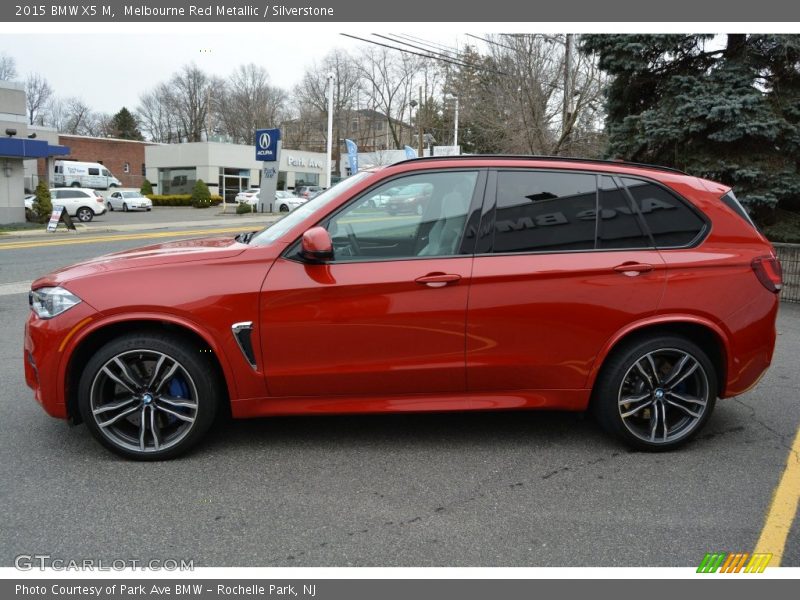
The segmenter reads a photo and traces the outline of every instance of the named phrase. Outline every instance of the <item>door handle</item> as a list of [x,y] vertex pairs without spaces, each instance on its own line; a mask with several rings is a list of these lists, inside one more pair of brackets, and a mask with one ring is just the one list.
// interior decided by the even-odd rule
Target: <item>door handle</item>
[[634,262],[627,262],[614,267],[614,271],[622,273],[628,276],[636,276],[641,273],[646,273],[653,270],[654,266],[650,264]]
[[414,280],[416,283],[430,287],[436,288],[443,287],[449,284],[458,282],[461,278],[461,276],[457,274],[436,273],[432,273],[425,276],[420,277]]

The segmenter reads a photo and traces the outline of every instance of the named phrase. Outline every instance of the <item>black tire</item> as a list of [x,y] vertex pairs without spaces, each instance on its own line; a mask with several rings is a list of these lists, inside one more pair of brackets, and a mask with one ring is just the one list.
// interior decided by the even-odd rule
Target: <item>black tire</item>
[[104,446],[120,456],[143,461],[171,459],[186,452],[202,438],[214,421],[224,394],[214,368],[197,347],[178,338],[156,332],[127,334],[111,341],[97,351],[88,362],[80,378],[78,392],[78,406],[83,420],[94,437]]
[[107,204],[109,212],[113,212],[114,210],[113,204],[110,202],[107,203]]
[[73,181],[70,187],[77,188],[78,188],[81,186],[80,182],[76,181]]
[[76,212],[76,217],[79,221],[84,223],[93,221],[94,213],[90,208],[86,207],[79,207]]
[[284,204],[282,204],[279,209],[279,212],[286,213],[290,212],[288,205]]
[[647,451],[667,451],[680,447],[690,440],[705,426],[713,411],[718,391],[717,373],[707,354],[698,346],[684,337],[663,335],[649,339],[640,339],[626,344],[613,352],[604,364],[593,391],[591,409],[602,428],[634,448]]
[[129,210],[127,205],[124,201],[122,207],[123,212],[128,212]]

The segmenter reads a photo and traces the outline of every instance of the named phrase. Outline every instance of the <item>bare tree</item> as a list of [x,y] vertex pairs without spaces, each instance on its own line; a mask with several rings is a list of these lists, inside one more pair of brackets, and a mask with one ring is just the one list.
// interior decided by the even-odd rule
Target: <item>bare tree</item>
[[185,66],[170,79],[169,85],[172,89],[170,96],[170,103],[175,112],[180,128],[180,136],[189,142],[198,142],[203,140],[203,132],[207,130],[208,126],[209,108],[212,89],[212,82],[208,75],[193,63]]
[[252,64],[239,66],[230,77],[223,88],[215,91],[215,108],[225,132],[232,137],[234,141],[249,144],[253,143],[254,131],[258,128],[276,125],[285,109],[287,96],[284,91],[269,84],[269,76],[265,68]]
[[[326,55],[320,64],[315,64],[306,71],[300,84],[295,88],[294,96],[303,113],[307,115],[316,114],[322,117],[323,122],[327,120],[328,106],[327,96],[328,74],[334,74],[333,89],[333,140],[332,149],[334,168],[338,171],[341,154],[341,141],[348,130],[347,123],[354,107],[356,96],[360,86],[360,75],[356,63],[348,53],[339,48]],[[320,133],[323,144],[327,142],[327,129]]]
[[179,128],[177,116],[173,108],[173,102],[172,93],[169,86],[162,83],[152,90],[141,95],[139,107],[135,110],[141,124],[143,132],[147,134],[151,141],[163,143],[172,143],[180,141]]
[[3,53],[0,56],[0,80],[11,80],[16,79],[17,76],[16,61],[14,57]]
[[405,140],[402,139],[402,129],[398,123],[404,121],[405,113],[413,96],[413,82],[424,62],[418,56],[393,51],[383,47],[369,46],[362,51],[359,69],[363,82],[364,93],[367,97],[372,109],[384,113],[394,148],[401,148]]
[[45,78],[35,73],[28,74],[25,84],[26,88],[26,101],[29,120],[29,124],[44,124],[45,118],[43,111],[46,107],[53,93],[54,92]]

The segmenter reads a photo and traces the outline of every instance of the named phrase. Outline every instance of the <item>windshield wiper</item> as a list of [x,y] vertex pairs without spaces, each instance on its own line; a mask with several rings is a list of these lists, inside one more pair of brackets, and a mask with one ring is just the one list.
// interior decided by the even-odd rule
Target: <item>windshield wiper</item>
[[251,231],[251,232],[241,233],[236,235],[234,239],[241,243],[248,244],[257,231]]

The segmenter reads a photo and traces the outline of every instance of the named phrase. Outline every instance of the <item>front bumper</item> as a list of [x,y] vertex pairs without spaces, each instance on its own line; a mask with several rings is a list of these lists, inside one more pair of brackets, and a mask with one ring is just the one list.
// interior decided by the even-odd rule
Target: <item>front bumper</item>
[[24,366],[26,383],[34,392],[34,398],[49,415],[59,418],[67,418],[66,393],[66,371],[72,345],[77,334],[95,318],[96,311],[86,303],[80,303],[67,311],[51,319],[39,319],[32,310],[25,325],[24,342]]

